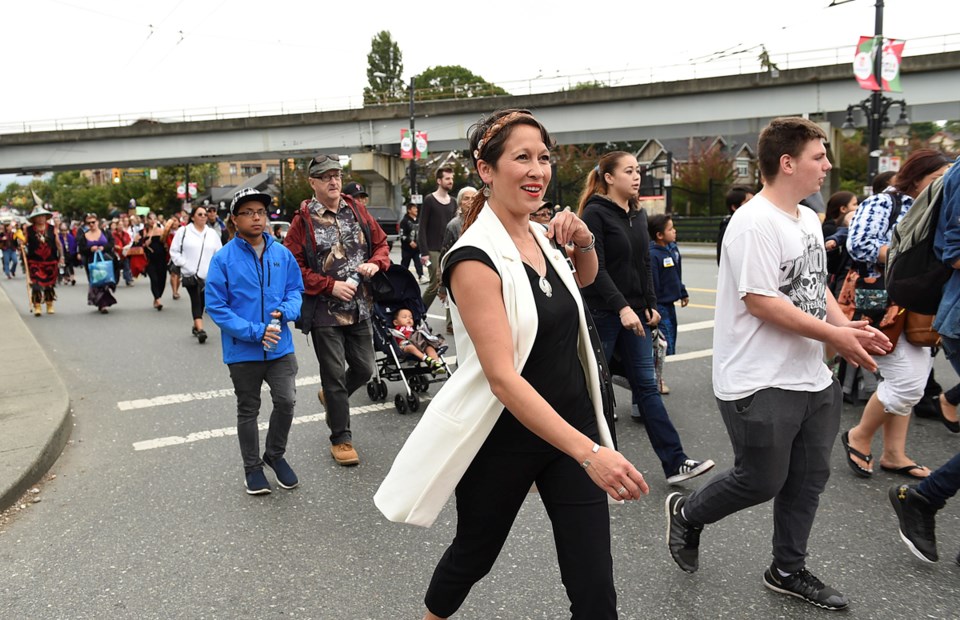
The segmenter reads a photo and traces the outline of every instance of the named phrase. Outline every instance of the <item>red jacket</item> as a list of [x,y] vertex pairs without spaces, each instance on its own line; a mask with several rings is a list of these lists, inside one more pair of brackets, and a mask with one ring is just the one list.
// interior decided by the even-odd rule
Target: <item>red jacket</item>
[[[301,270],[304,284],[304,295],[331,295],[336,279],[311,269],[305,254],[307,244],[313,245],[309,240],[314,239],[313,225],[308,209],[311,199],[302,201],[300,208],[294,217],[283,243],[293,254]],[[366,228],[370,242],[371,252],[366,261],[376,265],[380,271],[386,271],[391,263],[386,235],[378,223],[363,206],[355,202],[352,197],[343,194],[342,198],[357,217],[362,227]]]

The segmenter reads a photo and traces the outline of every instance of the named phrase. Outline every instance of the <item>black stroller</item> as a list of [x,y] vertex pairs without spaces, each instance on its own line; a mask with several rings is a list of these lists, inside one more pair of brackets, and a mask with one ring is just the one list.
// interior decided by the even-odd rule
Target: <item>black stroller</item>
[[427,392],[430,384],[445,381],[451,370],[443,358],[443,353],[448,349],[447,345],[439,343],[433,345],[446,374],[434,376],[434,369],[422,361],[408,355],[401,350],[395,337],[399,333],[394,330],[393,317],[398,309],[405,308],[411,311],[416,329],[433,338],[426,321],[426,311],[416,278],[409,271],[393,263],[385,273],[390,285],[381,289],[393,288],[392,294],[374,287],[374,304],[372,320],[376,375],[367,383],[367,395],[374,401],[384,401],[389,396],[385,381],[402,381],[406,394],[396,394],[394,401],[397,411],[402,414],[418,411],[420,406],[418,394]]

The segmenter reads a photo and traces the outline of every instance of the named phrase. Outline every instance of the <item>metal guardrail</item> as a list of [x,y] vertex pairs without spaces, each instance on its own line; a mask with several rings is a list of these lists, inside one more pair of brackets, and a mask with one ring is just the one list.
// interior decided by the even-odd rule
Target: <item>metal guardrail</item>
[[686,242],[716,243],[719,231],[719,226],[724,216],[682,216],[674,215],[672,219],[677,232],[677,236],[681,243]]
[[[204,121],[355,109],[364,107],[362,95],[337,97],[172,110],[154,110],[131,113],[0,123],[0,134],[24,133],[126,126],[139,122],[163,123]],[[684,63],[656,66],[627,68],[568,75],[538,76],[524,80],[492,82],[513,95],[544,94],[571,90],[583,85],[624,86],[756,73],[766,71],[759,61],[759,46],[703,60],[695,59]],[[780,70],[852,63],[856,45],[769,54],[769,62]],[[906,57],[960,50],[960,32],[911,39],[905,50]],[[444,93],[432,92],[428,89],[418,89],[425,100],[456,99],[458,95],[472,90],[468,84],[458,90]]]

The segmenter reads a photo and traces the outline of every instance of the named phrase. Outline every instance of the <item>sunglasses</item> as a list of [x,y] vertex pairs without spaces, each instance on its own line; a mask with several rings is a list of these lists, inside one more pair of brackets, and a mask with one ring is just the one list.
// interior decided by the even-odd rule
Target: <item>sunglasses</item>
[[314,157],[311,161],[311,165],[316,164],[320,164],[326,161],[335,161],[339,164],[340,157],[336,154],[321,154]]

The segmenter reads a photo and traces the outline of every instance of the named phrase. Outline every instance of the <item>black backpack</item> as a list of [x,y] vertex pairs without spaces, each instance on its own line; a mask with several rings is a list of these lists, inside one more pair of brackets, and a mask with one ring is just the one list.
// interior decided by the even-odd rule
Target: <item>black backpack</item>
[[908,212],[893,230],[885,271],[885,282],[889,297],[896,304],[913,312],[929,315],[936,314],[942,295],[944,286],[954,271],[938,259],[934,251],[934,242],[943,196],[943,176],[930,184],[917,198]]

